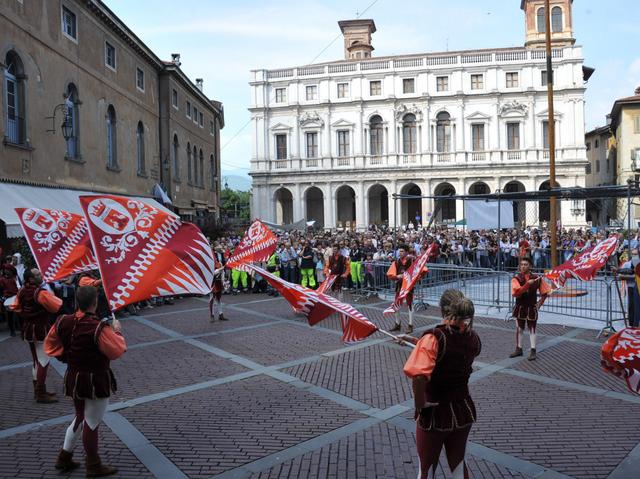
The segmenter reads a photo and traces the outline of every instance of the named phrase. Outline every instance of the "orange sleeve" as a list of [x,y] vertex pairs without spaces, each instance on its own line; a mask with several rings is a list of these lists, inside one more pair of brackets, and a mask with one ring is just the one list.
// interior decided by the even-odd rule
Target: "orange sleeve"
[[126,342],[124,337],[119,332],[115,332],[110,326],[105,326],[100,334],[98,341],[98,347],[101,352],[111,360],[119,359],[126,351]]
[[542,279],[540,279],[540,294],[545,296],[551,293],[551,286],[547,282]]
[[528,282],[521,286],[516,278],[513,278],[511,284],[511,292],[513,297],[518,297],[525,293],[529,288],[529,286]]
[[60,309],[63,303],[63,301],[52,293],[43,289],[38,295],[37,299],[41,306],[45,309],[50,313],[57,313]]
[[79,282],[79,286],[81,287],[88,286],[98,287],[102,285],[102,280],[98,279],[94,279],[86,276],[82,278],[81,278]]
[[345,272],[343,276],[347,277],[350,276],[351,272],[351,270],[350,259],[347,258],[345,262]]
[[55,357],[59,356],[63,353],[64,349],[63,345],[60,339],[57,335],[57,321],[55,326],[50,329],[48,334],[45,339],[44,344],[44,351],[48,356]]
[[430,377],[435,367],[438,351],[438,341],[434,334],[428,334],[421,338],[412,352],[404,366],[404,372],[408,377],[412,378],[420,376]]
[[396,275],[397,277],[397,272],[396,265],[395,261],[394,261],[389,268],[386,274],[388,278],[396,280],[395,279]]

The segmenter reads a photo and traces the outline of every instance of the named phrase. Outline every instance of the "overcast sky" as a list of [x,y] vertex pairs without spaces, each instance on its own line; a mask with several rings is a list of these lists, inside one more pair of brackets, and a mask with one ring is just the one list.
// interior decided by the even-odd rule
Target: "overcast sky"
[[[204,90],[208,97],[224,103],[226,127],[222,130],[222,174],[247,175],[251,152],[250,126],[240,131],[249,119],[249,70],[260,68],[275,68],[309,63],[325,49],[315,62],[329,61],[344,58],[337,20],[356,18],[356,14],[370,7],[362,17],[375,19],[377,31],[373,36],[374,55],[393,55],[479,48],[522,46],[524,42],[524,14],[519,8],[520,0],[396,0],[179,0],[105,0],[109,7],[162,59],[170,59],[170,53],[181,53],[182,68],[191,79],[204,77]],[[578,44],[584,46],[585,64],[597,70],[587,86],[586,129],[602,126],[615,98],[632,95],[635,87],[640,85],[640,8],[638,0],[575,0],[574,5],[574,29]]]

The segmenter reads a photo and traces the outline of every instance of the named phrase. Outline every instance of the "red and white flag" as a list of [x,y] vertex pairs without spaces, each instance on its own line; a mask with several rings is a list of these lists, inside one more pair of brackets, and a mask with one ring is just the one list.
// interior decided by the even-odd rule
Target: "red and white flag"
[[635,393],[640,394],[640,328],[626,328],[612,336],[603,344],[601,351],[601,356],[603,364],[608,372],[617,371],[622,378],[623,377],[629,389]]
[[153,297],[186,294],[209,294],[212,287],[215,265],[210,245],[197,227],[189,223],[184,223],[175,215],[138,199],[107,195],[80,196],[80,202],[86,217],[90,235],[99,266],[106,295],[112,310]]
[[578,254],[571,259],[560,265],[544,275],[544,277],[552,282],[556,288],[562,288],[568,279],[573,278],[583,281],[589,281],[594,279],[598,271],[605,266],[608,259],[617,247],[619,239],[617,235],[613,235],[594,246]]
[[393,314],[399,310],[402,304],[402,303],[413,289],[415,285],[427,271],[426,266],[428,261],[431,256],[433,251],[436,247],[437,243],[433,242],[424,253],[415,260],[409,268],[404,272],[402,280],[402,286],[400,291],[391,305],[383,311],[383,314]]
[[316,291],[320,293],[327,293],[330,289],[334,283],[338,276],[339,275],[331,274],[325,279],[317,289]]
[[44,282],[50,282],[65,278],[71,275],[99,268],[92,248],[85,219],[80,215],[60,210],[33,208],[15,208],[16,212],[35,260],[43,276]]
[[265,225],[257,219],[248,229],[240,244],[235,249],[233,255],[226,263],[226,267],[232,269],[245,270],[244,263],[260,262],[267,261],[276,248],[277,242],[277,238],[273,232]]
[[323,293],[309,289],[297,284],[290,283],[254,265],[247,265],[248,269],[252,269],[260,275],[289,302],[295,312],[302,314],[307,318],[308,323],[312,326],[325,319],[335,313],[342,314],[343,341],[350,344],[364,340],[379,329],[362,314],[351,306]]

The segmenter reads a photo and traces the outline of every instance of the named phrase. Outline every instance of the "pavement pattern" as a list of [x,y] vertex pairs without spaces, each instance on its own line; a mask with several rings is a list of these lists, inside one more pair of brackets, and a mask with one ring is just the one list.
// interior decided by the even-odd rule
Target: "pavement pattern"
[[[99,432],[102,460],[119,468],[121,478],[416,478],[417,472],[411,386],[401,369],[410,351],[377,333],[364,342],[344,347],[337,318],[330,318],[312,328],[281,299],[260,295],[224,296],[226,322],[209,322],[206,298],[180,299],[173,305],[152,309],[121,321],[129,349],[122,359],[112,363],[119,387]],[[480,416],[471,433],[466,460],[473,478],[602,478],[631,479],[640,477],[640,396],[630,394],[621,380],[603,373],[598,366],[601,342],[594,331],[550,325],[540,326],[537,361],[506,357],[513,350],[514,324],[495,319],[478,318],[474,325],[483,342],[483,351],[475,363],[470,387]],[[0,330],[0,478],[84,478],[83,468],[67,475],[57,473],[53,465],[73,410],[68,397],[53,405],[36,404],[32,393],[30,357],[26,344]],[[392,320],[381,315],[387,303],[375,298],[354,304],[377,325],[390,328]],[[428,307],[415,315],[416,335],[440,322],[436,308]],[[53,360],[47,385],[61,396],[64,365]],[[443,456],[437,478],[452,477]],[[74,456],[82,462],[82,449],[79,443]]]

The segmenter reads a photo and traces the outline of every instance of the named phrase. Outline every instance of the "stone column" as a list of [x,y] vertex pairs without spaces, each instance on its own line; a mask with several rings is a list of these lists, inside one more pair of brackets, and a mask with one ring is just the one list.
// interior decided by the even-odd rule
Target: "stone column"
[[364,185],[363,181],[359,181],[355,186],[355,190],[356,196],[355,200],[356,202],[356,228],[366,228],[368,225],[368,214],[366,211],[365,199],[364,190]]
[[324,198],[323,196],[324,204],[325,228],[336,228],[335,219],[335,203],[333,187],[330,181],[323,190],[324,192]]

